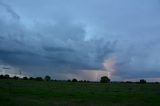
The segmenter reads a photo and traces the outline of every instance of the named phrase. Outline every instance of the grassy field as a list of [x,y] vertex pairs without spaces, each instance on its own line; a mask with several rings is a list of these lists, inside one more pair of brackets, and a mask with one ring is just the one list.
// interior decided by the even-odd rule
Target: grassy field
[[48,81],[50,82],[42,81],[20,80],[7,80],[2,79],[4,80],[0,80],[0,106],[160,106],[160,84],[118,84],[114,83],[110,84],[92,83],[83,83],[75,82],[77,83],[69,82],[60,82]]

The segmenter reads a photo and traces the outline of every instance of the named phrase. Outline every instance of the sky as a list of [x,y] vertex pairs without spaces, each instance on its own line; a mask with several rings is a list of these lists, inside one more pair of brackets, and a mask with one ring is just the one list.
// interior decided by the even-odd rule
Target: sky
[[91,80],[95,81],[100,79],[101,76],[108,76],[112,81],[148,79],[146,81],[160,81],[160,29],[160,0],[0,0],[0,69],[0,73],[19,75],[19,71],[28,76],[42,76],[49,75],[55,79],[69,79],[76,78],[80,80]]

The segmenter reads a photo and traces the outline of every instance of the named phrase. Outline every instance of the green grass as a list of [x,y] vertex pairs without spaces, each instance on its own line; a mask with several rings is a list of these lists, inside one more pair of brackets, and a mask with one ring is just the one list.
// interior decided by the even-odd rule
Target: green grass
[[160,106],[160,84],[118,84],[114,83],[112,84],[90,83],[84,83],[62,82],[57,82],[49,81],[51,82],[41,81],[19,80],[0,80],[0,106],[58,106],[110,106]]

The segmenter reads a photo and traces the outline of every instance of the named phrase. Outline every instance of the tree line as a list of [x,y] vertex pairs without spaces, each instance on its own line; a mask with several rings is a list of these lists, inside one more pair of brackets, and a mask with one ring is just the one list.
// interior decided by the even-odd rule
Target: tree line
[[[75,78],[74,78],[71,80],[58,80],[54,79],[56,80],[50,79],[52,78],[48,75],[47,74],[44,78],[40,77],[26,77],[20,78],[16,76],[12,77],[11,77],[7,74],[5,75],[0,75],[0,79],[8,79],[23,80],[28,80],[43,81],[59,81],[74,82],[87,82],[85,83],[90,82],[92,81],[84,80],[78,80]],[[106,76],[103,76],[101,77],[99,82],[102,83],[111,83],[109,82],[113,83],[114,82],[110,82],[112,81]],[[126,81],[124,82],[125,81],[117,82],[118,83],[139,83],[143,84],[147,83],[147,81],[143,79],[140,79],[139,82]],[[159,82],[154,82],[157,83]]]
[[[17,80],[20,79],[27,80],[31,80],[44,81],[52,81],[50,80],[55,81],[59,81],[61,80],[57,80],[55,79],[56,80],[50,79],[52,78],[48,75],[47,74],[44,78],[40,77],[26,77],[20,78],[16,76],[12,77],[11,77],[7,74],[5,75],[0,75],[0,79],[13,79]],[[107,76],[103,76],[103,78],[102,76],[100,82],[103,83],[109,83],[110,81],[110,80]],[[73,80],[65,80],[68,82],[89,82],[91,81],[85,80],[78,80],[75,78],[71,79]]]

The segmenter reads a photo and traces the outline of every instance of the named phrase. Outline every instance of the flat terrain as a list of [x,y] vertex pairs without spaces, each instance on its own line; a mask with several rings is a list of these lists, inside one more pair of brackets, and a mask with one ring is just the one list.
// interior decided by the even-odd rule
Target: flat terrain
[[0,80],[0,106],[58,106],[111,106],[160,106],[160,84],[118,84],[114,83],[110,84],[92,83],[83,83],[75,82],[77,83],[69,82],[60,82],[48,81],[50,82],[42,81],[20,80],[10,80],[4,79],[6,80]]

